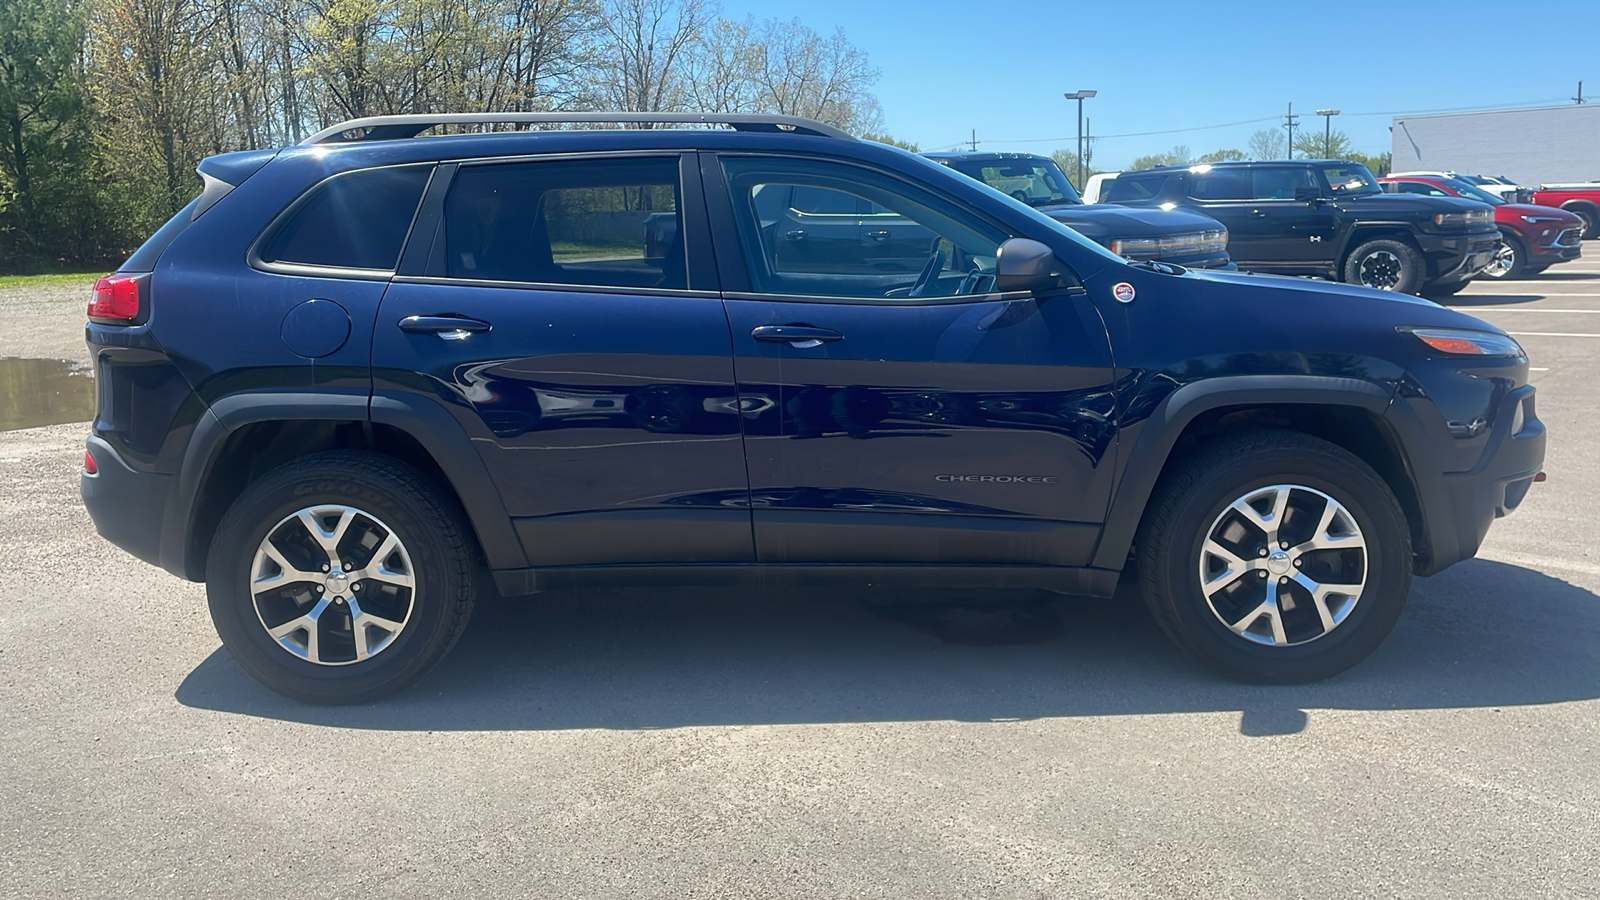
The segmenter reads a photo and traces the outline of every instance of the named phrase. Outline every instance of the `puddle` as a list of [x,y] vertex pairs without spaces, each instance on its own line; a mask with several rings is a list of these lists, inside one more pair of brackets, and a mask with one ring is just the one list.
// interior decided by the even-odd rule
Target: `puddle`
[[95,403],[94,380],[83,370],[66,361],[37,359],[0,358],[0,432],[56,424],[88,421],[94,417]]

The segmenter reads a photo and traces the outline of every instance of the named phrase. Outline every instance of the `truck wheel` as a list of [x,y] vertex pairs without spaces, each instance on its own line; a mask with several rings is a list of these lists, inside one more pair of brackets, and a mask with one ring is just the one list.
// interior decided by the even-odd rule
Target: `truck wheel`
[[1600,218],[1595,209],[1580,205],[1566,208],[1565,210],[1578,216],[1582,221],[1582,229],[1579,236],[1583,239],[1592,239],[1600,237]]
[[443,658],[465,630],[473,606],[476,548],[460,512],[414,470],[378,454],[341,451],[311,455],[280,467],[246,488],[222,519],[207,566],[207,594],[213,622],[224,645],[247,673],[276,692],[311,703],[354,703],[377,699],[417,680]]
[[1359,245],[1346,260],[1343,280],[1347,283],[1403,293],[1414,293],[1421,284],[1425,273],[1424,259],[1415,248],[1401,241],[1389,239],[1375,239]]
[[1377,647],[1394,626],[1409,590],[1411,573],[1410,537],[1402,509],[1385,482],[1361,460],[1336,445],[1297,432],[1264,430],[1215,441],[1164,477],[1142,523],[1137,546],[1140,586],[1161,628],[1190,656],[1235,678],[1254,682],[1295,683],[1325,679],[1358,663]]
[[1490,279],[1512,279],[1524,277],[1526,273],[1527,253],[1520,240],[1511,236],[1503,236],[1501,245],[1490,265],[1480,274]]

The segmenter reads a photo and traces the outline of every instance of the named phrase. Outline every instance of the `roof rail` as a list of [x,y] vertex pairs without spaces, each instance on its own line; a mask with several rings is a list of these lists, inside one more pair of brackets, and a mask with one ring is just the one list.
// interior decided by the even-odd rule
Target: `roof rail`
[[458,113],[391,115],[348,120],[315,133],[300,143],[306,145],[411,138],[430,128],[441,125],[612,123],[625,124],[702,124],[727,125],[738,131],[767,132],[786,132],[854,140],[851,135],[835,127],[807,118],[784,115],[642,112],[616,112],[542,113],[509,112],[501,113]]

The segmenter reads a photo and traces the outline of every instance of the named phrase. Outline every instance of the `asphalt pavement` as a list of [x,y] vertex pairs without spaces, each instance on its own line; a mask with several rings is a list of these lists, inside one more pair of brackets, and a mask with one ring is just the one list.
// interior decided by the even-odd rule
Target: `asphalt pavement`
[[[0,897],[313,897],[870,897],[1589,898],[1600,895],[1600,540],[1600,242],[1589,242],[1589,258],[1529,281],[1474,285],[1452,302],[1513,332],[1530,352],[1549,438],[1548,482],[1492,530],[1479,558],[1417,583],[1396,632],[1366,663],[1326,683],[1294,687],[1241,687],[1190,665],[1169,646],[1137,602],[1058,600],[1018,594],[1005,618],[884,614],[872,593],[617,590],[486,603],[458,650],[418,688],[390,702],[355,708],[306,707],[259,688],[222,652],[205,612],[203,591],[117,551],[96,536],[76,496],[83,423],[0,433]],[[81,358],[81,345],[59,335],[71,311],[0,340],[0,354]]]

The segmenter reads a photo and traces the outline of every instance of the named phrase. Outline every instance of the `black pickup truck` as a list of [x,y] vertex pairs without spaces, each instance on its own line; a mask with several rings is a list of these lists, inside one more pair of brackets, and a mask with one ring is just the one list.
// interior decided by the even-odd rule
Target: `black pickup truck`
[[1453,295],[1492,261],[1500,241],[1489,205],[1460,199],[1386,194],[1366,167],[1356,162],[1329,160],[1296,160],[1161,167],[1121,174],[1111,185],[1106,202],[1137,208],[1184,208],[1206,214],[1228,227],[1228,252],[1241,269],[1268,273],[1318,276],[1379,289],[1436,296]]
[[1171,208],[1135,209],[1085,204],[1060,168],[1050,157],[1014,152],[930,152],[923,155],[1013,197],[1126,258],[1162,260],[1191,268],[1236,269],[1228,253],[1229,233],[1216,219],[1191,211]]

